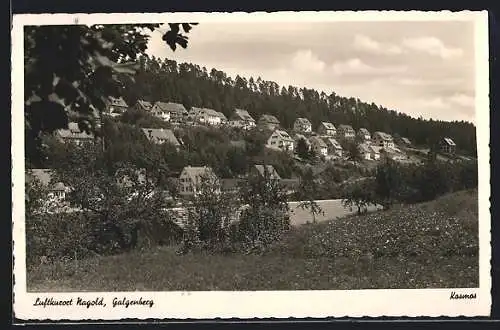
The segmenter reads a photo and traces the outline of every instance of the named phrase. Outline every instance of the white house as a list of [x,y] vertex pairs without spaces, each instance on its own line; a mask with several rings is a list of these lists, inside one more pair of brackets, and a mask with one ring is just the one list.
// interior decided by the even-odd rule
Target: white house
[[223,124],[225,117],[223,114],[212,109],[204,108],[192,107],[189,113],[189,117],[195,122],[202,124],[217,126]]
[[332,123],[328,122],[321,122],[317,130],[319,135],[324,136],[335,136],[336,134],[336,129],[334,125]]
[[200,186],[203,182],[203,180],[208,180],[208,184],[215,185],[213,188],[220,191],[220,187],[218,187],[218,179],[212,168],[205,166],[199,167],[185,166],[179,176],[179,194],[184,197],[188,197],[197,195],[200,191]]
[[440,146],[440,150],[445,153],[455,153],[456,149],[456,145],[454,141],[450,138],[449,137],[445,137],[441,139],[439,144]]
[[324,140],[317,136],[313,136],[309,138],[309,141],[311,145],[312,150],[318,155],[327,157],[328,153],[328,147]]
[[370,145],[371,155],[371,159],[374,160],[379,160],[381,156],[380,150],[383,148],[379,146]]
[[358,149],[363,159],[367,160],[371,160],[372,158],[372,152],[373,152],[369,145],[365,143],[362,143],[358,145]]
[[337,132],[337,135],[342,138],[347,140],[350,139],[354,139],[355,137],[355,132],[351,125],[339,125]]
[[150,111],[155,116],[165,121],[168,121],[176,123],[184,122],[187,118],[188,112],[182,104],[171,102],[163,102],[159,101],[155,102]]
[[297,118],[294,123],[293,129],[295,132],[304,133],[311,133],[312,131],[312,125],[310,121],[306,118],[305,118],[299,117],[301,118]]
[[122,97],[117,98],[111,97],[109,97],[107,103],[107,114],[108,114],[113,117],[116,117],[122,114],[127,111],[129,107]]
[[394,142],[392,136],[388,134],[383,132],[378,131],[373,133],[372,139],[373,145],[382,147],[385,149],[392,149],[396,146],[394,146]]
[[340,144],[336,139],[330,137],[325,139],[325,142],[327,146],[328,150],[328,155],[335,157],[342,157],[343,151],[343,150]]
[[26,182],[33,182],[34,180],[38,181],[40,185],[46,189],[47,195],[43,197],[44,199],[43,201],[46,208],[50,208],[54,207],[56,211],[59,210],[65,206],[66,202],[66,195],[70,190],[68,186],[61,182],[56,182],[53,177],[53,171],[50,169],[29,169],[26,171],[25,178]]
[[267,140],[266,147],[277,150],[289,152],[293,152],[294,148],[294,141],[289,135],[286,131],[277,129],[276,129],[270,133],[268,138]]
[[138,100],[135,105],[135,109],[149,112],[152,110],[153,106],[153,105],[151,102],[142,100]]
[[245,129],[250,129],[256,126],[256,123],[253,117],[249,114],[247,110],[239,109],[235,109],[229,119],[229,125],[233,127]]
[[365,128],[360,128],[358,131],[358,136],[361,141],[370,141],[371,137],[370,132]]

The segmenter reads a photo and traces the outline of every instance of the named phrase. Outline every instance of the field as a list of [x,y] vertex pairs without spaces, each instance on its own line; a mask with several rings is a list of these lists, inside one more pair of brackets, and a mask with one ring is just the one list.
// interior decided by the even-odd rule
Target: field
[[396,206],[388,211],[375,212],[360,216],[351,215],[341,219],[297,226],[290,231],[284,239],[262,255],[245,255],[237,254],[215,255],[200,253],[177,255],[174,247],[164,247],[107,257],[98,257],[77,261],[41,265],[28,273],[28,291],[120,291],[151,290],[158,291],[181,290],[269,290],[423,288],[478,287],[478,225],[477,190],[460,192],[445,196],[431,202],[407,206]]

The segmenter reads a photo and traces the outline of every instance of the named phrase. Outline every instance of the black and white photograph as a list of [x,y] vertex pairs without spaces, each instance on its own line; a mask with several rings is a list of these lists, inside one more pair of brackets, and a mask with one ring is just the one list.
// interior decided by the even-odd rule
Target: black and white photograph
[[379,316],[487,316],[490,311],[490,269],[488,43],[487,12],[336,12],[97,14],[14,15],[12,38],[12,153],[14,276],[14,314],[23,319],[73,319]]

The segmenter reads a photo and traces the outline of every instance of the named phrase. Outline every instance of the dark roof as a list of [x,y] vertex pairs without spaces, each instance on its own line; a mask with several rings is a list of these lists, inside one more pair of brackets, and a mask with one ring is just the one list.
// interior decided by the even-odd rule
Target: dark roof
[[342,148],[340,144],[336,139],[332,138],[328,138],[326,139],[325,140],[325,144],[326,142],[327,146],[329,145],[336,149],[340,149],[341,150]]
[[296,119],[294,123],[296,124],[307,125],[311,125],[311,122],[306,118],[300,117]]
[[381,139],[388,141],[392,140],[392,136],[389,134],[384,132],[376,131],[378,132],[374,132],[373,136],[375,137],[376,136],[380,136]]
[[138,100],[137,102],[140,106],[146,110],[150,111],[153,106],[153,104],[151,102],[142,100]]
[[338,126],[340,127],[339,128],[340,130],[351,131],[353,132],[354,130],[351,125],[348,125],[342,124]]
[[187,112],[187,111],[184,106],[184,105],[178,103],[168,102],[163,102],[159,101],[155,103],[154,106],[159,108],[161,110],[168,112],[184,113]]
[[242,179],[229,178],[227,179],[222,179],[220,180],[221,182],[222,189],[227,190],[237,189],[244,180]]
[[455,142],[450,138],[448,137],[444,137],[443,140],[447,145],[452,146],[456,146]]
[[57,130],[56,134],[63,138],[87,139],[93,139],[93,135],[90,134],[84,131],[80,130],[78,123],[74,122],[70,122],[67,129],[61,129]]
[[122,97],[117,98],[111,97],[109,97],[109,101],[110,105],[120,107],[128,107],[127,103],[126,103]]
[[322,122],[320,125],[325,127],[326,129],[331,130],[336,130],[335,126],[332,123],[328,122]]
[[368,135],[370,134],[368,130],[365,128],[360,128],[358,131],[359,134]]
[[310,144],[315,144],[321,146],[319,147],[326,148],[327,146],[327,145],[324,140],[317,136],[311,136],[309,140],[312,143]]
[[242,120],[246,121],[255,122],[254,118],[249,114],[247,110],[240,109],[236,108],[233,113],[232,118],[238,120]]
[[267,165],[258,164],[254,165],[254,167],[261,176],[264,176],[265,172],[265,170],[266,168],[269,174],[272,179],[279,179],[281,178],[275,169],[272,165]]
[[153,140],[164,140],[176,146],[179,146],[180,144],[178,140],[175,136],[172,130],[168,129],[162,129],[164,128],[159,129],[151,128],[142,128],[143,133],[145,134],[148,139]]

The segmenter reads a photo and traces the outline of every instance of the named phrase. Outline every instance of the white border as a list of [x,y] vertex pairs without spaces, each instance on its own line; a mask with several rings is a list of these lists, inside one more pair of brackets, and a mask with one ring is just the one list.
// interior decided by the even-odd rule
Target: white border
[[[490,314],[491,297],[490,258],[491,260],[489,198],[490,194],[489,151],[489,112],[488,17],[486,11],[478,12],[465,11],[461,12],[426,12],[367,11],[363,12],[305,12],[245,13],[189,13],[99,14],[58,14],[14,15],[12,33],[12,173],[13,231],[15,263],[14,308],[15,318],[27,320],[45,319],[56,320],[113,320],[125,318],[174,318],[178,319],[243,318],[333,317],[394,316],[486,316]],[[463,20],[475,22],[476,96],[476,117],[479,170],[479,194],[480,288],[469,289],[477,293],[477,300],[449,300],[451,289],[293,291],[239,292],[158,292],[70,293],[26,293],[24,205],[24,126],[23,94],[24,88],[23,25],[37,25],[74,24],[76,19],[79,24],[113,23],[192,22],[321,21],[439,21]],[[32,306],[36,297],[53,297],[58,300],[78,297],[90,299],[101,296],[107,301],[108,308],[54,307],[42,308]],[[112,297],[125,297],[132,299],[140,297],[156,301],[152,308],[110,308]],[[470,291],[466,289],[456,289],[460,292]]]

